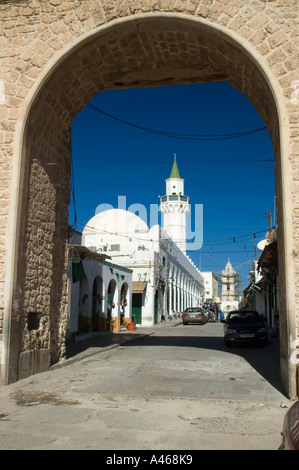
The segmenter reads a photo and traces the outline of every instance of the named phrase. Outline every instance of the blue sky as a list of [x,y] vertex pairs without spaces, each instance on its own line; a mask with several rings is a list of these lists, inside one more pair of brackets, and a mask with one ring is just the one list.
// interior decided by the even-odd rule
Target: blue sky
[[[254,255],[254,244],[263,239],[268,227],[267,209],[274,218],[274,162],[265,160],[273,160],[273,149],[267,130],[236,138],[207,140],[186,138],[186,134],[199,135],[216,135],[233,134],[265,127],[261,117],[245,96],[225,82],[103,92],[95,96],[90,104],[119,120],[112,118],[86,106],[76,117],[72,127],[72,153],[75,202],[71,202],[69,209],[69,221],[72,226],[76,218],[76,229],[82,231],[84,226],[95,213],[97,206],[104,203],[118,207],[118,196],[126,196],[127,209],[131,204],[138,203],[144,205],[149,213],[150,204],[159,204],[159,195],[164,195],[166,188],[165,179],[169,178],[175,153],[181,178],[185,179],[185,195],[190,197],[191,211],[195,204],[203,204],[203,245],[201,250],[188,251],[188,255],[202,271],[213,271],[219,275],[229,257],[233,266],[240,274],[240,288],[245,288],[248,283],[248,275]],[[160,133],[184,134],[182,139]],[[161,133],[148,132],[144,129],[156,129]]]

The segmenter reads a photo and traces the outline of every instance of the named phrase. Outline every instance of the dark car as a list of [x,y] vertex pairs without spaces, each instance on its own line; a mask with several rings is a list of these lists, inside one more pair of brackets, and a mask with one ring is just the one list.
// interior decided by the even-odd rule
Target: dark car
[[183,321],[183,325],[189,324],[190,323],[203,324],[207,323],[208,319],[207,315],[204,312],[203,308],[199,307],[190,307],[184,310],[182,317]]
[[299,450],[299,401],[296,401],[289,409],[286,414],[284,418],[282,436],[282,443],[279,450]]
[[264,321],[257,311],[249,310],[230,311],[226,319],[221,321],[224,323],[224,341],[226,346],[238,343],[253,342],[261,344],[268,344],[268,332]]

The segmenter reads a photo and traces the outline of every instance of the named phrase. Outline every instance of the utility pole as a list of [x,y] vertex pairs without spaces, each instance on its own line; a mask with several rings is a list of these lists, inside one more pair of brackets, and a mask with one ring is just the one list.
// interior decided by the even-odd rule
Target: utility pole
[[269,210],[267,211],[268,215],[268,221],[269,231],[269,235],[270,235],[272,228],[272,224],[271,211]]

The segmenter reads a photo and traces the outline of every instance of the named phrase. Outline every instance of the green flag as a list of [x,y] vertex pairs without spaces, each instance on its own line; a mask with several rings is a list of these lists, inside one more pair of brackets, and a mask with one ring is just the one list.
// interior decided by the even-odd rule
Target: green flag
[[81,260],[79,263],[72,262],[72,277],[73,283],[86,279],[86,275],[84,270],[83,263]]

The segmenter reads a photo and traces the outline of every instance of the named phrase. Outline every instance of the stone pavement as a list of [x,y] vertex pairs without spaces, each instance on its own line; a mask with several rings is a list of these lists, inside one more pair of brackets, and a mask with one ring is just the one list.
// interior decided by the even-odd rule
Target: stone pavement
[[[254,351],[254,361],[250,365],[245,357],[224,350],[221,324],[208,324],[195,335],[193,329],[174,328],[178,323],[173,322],[156,326],[117,333],[95,334],[80,341],[68,343],[66,360],[52,367],[50,371],[33,376],[0,389],[0,450],[75,450],[92,449],[116,452],[116,449],[130,451],[155,449],[164,450],[192,449],[197,450],[277,450],[280,444],[283,418],[290,403],[278,389],[267,380],[270,376],[275,379],[266,348],[260,351],[268,369],[255,368],[259,357],[259,351]],[[268,348],[277,350],[277,341],[272,341]],[[227,370],[223,370],[222,363],[228,363]],[[135,346],[138,351],[138,357],[134,356]]]

